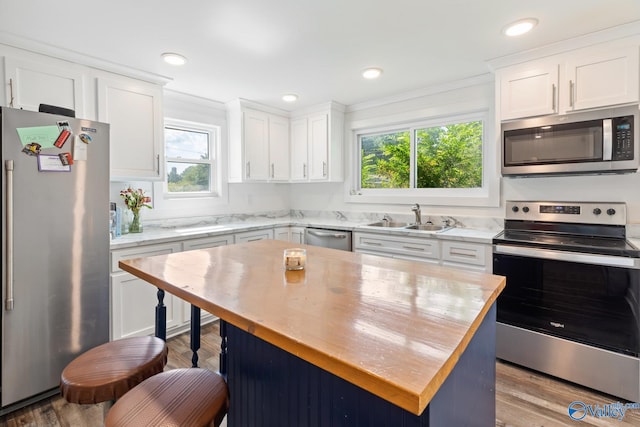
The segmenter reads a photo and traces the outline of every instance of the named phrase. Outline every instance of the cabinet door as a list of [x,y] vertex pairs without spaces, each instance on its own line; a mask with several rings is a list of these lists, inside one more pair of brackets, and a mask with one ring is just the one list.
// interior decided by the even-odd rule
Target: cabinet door
[[76,111],[76,117],[85,118],[84,103],[84,80],[83,75],[73,64],[44,57],[42,62],[35,62],[8,57],[5,60],[5,72],[7,88],[7,105],[11,107],[33,111],[38,111],[40,104],[48,104],[70,109]]
[[275,240],[286,241],[290,241],[290,227],[275,227],[274,230],[274,238]]
[[[181,252],[181,243],[168,243],[166,244],[151,245],[115,250],[111,251],[111,340],[134,336],[152,335],[155,331],[155,308],[157,304],[157,288],[151,284],[121,270],[118,264],[119,260]],[[181,325],[181,300],[165,292],[164,304],[167,308],[167,329]]]
[[326,114],[309,117],[308,122],[308,129],[310,153],[309,172],[309,178],[312,180],[327,180],[328,176],[328,118]]
[[304,235],[305,227],[274,227],[274,240],[288,241],[293,243],[302,244],[304,243]]
[[243,113],[243,128],[244,156],[245,164],[244,166],[245,178],[252,181],[267,181],[269,178],[269,131],[268,114],[258,111],[249,109],[245,109]]
[[308,126],[306,118],[291,121],[291,181],[308,181]]
[[[127,273],[111,275],[111,301],[112,305],[111,332],[111,339],[114,340],[127,337],[151,335],[155,334],[155,308],[157,304],[157,288],[147,282]],[[167,330],[181,325],[181,300],[165,291],[164,304],[166,308],[166,320]]]
[[292,243],[303,244],[305,243],[304,239],[305,233],[305,227],[290,227],[290,235],[289,239]]
[[524,69],[520,67],[503,71],[500,78],[500,114],[501,120],[505,120],[551,114],[558,113],[558,64],[534,64]]
[[290,167],[289,154],[290,150],[289,143],[289,120],[285,117],[274,116],[272,114],[269,118],[269,141],[270,179],[273,181],[288,181]]
[[639,68],[639,54],[638,47],[634,47],[595,54],[578,58],[571,58],[567,63],[567,90],[569,95],[567,111],[609,106],[627,103],[636,103],[639,99],[639,81],[640,77]]
[[103,122],[110,123],[111,160],[111,179],[135,179],[158,180],[163,179],[161,159],[164,145],[164,138],[162,110],[162,88],[158,85],[124,78],[117,80],[98,78],[98,120]]
[[442,254],[443,266],[448,266],[466,269],[476,271],[491,271],[492,257],[492,249],[490,245],[478,243],[473,243],[454,241],[442,241]]

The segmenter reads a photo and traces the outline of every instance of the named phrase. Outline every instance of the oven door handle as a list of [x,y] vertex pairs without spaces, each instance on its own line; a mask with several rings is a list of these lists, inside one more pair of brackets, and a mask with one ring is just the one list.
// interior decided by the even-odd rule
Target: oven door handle
[[494,246],[494,253],[499,254],[522,256],[544,259],[573,262],[634,269],[640,269],[640,259],[636,258],[612,256],[596,254],[590,254],[542,249],[498,244]]

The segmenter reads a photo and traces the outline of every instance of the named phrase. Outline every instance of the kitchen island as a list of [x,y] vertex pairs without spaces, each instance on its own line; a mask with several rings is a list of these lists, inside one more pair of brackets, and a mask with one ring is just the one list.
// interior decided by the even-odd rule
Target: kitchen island
[[222,323],[221,369],[227,376],[231,403],[228,419],[228,426],[287,425],[361,425],[414,426],[495,425],[495,301],[505,284],[504,277],[463,271],[418,263],[302,245],[307,251],[307,265],[303,271],[286,272],[283,268],[283,249],[293,246],[286,242],[265,240],[248,243],[121,261],[122,269],[219,317]]

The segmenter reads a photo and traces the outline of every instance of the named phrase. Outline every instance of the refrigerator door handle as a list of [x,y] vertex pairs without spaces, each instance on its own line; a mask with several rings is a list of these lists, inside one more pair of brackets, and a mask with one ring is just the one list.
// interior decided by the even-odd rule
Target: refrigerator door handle
[[6,240],[6,290],[5,309],[8,311],[12,311],[14,307],[13,290],[13,174],[14,164],[13,160],[5,160],[6,180],[6,228],[5,232]]

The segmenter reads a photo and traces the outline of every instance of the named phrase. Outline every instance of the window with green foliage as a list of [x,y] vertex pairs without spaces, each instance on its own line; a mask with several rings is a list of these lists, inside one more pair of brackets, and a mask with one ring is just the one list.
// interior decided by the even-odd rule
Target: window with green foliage
[[183,194],[188,195],[212,195],[216,186],[214,180],[216,133],[211,130],[201,129],[190,129],[178,126],[165,126],[166,183],[167,193],[175,195]]
[[424,127],[418,126],[383,132],[358,135],[360,154],[360,189],[394,189],[415,188],[424,189],[428,188],[465,189],[482,187],[483,122],[479,120],[459,123],[453,123]]

